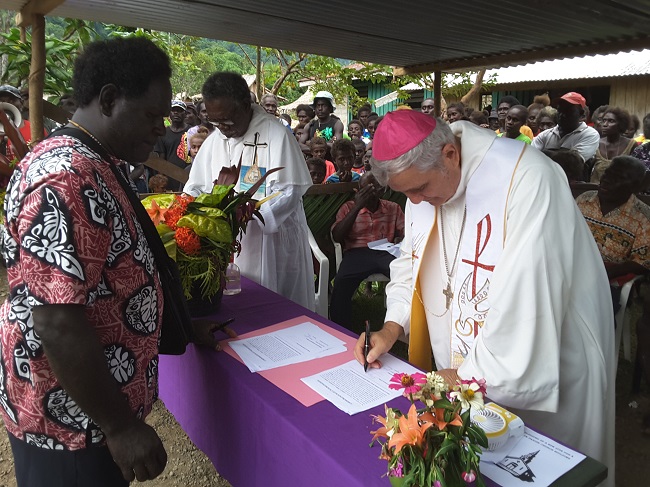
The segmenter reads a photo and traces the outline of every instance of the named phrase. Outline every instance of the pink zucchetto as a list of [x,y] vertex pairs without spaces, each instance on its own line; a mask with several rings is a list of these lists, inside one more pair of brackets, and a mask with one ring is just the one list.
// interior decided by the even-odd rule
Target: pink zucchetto
[[414,110],[400,110],[387,113],[377,128],[372,143],[372,153],[373,159],[380,161],[392,160],[404,154],[415,147],[434,131],[436,124],[436,119],[430,116]]

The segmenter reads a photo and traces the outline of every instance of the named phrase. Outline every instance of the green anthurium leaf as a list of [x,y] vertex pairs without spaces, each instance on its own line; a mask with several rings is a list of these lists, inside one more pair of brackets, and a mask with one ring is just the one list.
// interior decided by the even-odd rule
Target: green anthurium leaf
[[205,237],[218,242],[228,242],[232,241],[232,233],[230,225],[226,220],[219,218],[213,218],[195,214],[190,214],[182,217],[178,220],[177,225],[179,227],[186,227],[191,228],[198,236]]
[[162,240],[163,235],[165,235],[169,233],[173,233],[173,231],[171,227],[164,223],[161,223],[155,227],[158,233]]
[[173,202],[175,198],[175,194],[157,194],[155,195],[151,195],[141,200],[141,202],[146,209],[150,209],[151,207],[152,201],[156,201],[159,206],[163,208],[169,208]]
[[199,214],[213,218],[222,218],[227,219],[227,215],[223,211],[218,208],[204,206],[199,208],[198,207]]
[[234,187],[234,185],[222,186],[224,185],[215,185],[213,189],[212,193],[206,193],[202,194],[195,199],[194,203],[199,204],[202,206],[217,207],[221,202],[228,194]]
[[171,237],[171,239],[164,243],[165,248],[169,257],[175,261],[176,261],[177,257],[177,244],[175,239]]

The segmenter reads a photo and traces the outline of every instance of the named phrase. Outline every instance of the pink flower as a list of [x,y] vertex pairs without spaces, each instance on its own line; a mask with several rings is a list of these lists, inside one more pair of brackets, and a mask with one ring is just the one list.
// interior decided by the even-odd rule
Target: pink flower
[[396,390],[404,389],[403,395],[407,397],[412,394],[418,393],[427,380],[425,374],[419,373],[415,373],[411,375],[403,373],[396,373],[391,379],[392,384],[389,384],[389,388]]
[[390,469],[389,475],[392,477],[401,478],[404,476],[403,469],[403,465],[402,463],[399,459],[395,467],[395,468]]
[[432,487],[441,487],[442,485],[440,481],[439,480],[435,480],[432,485]]
[[471,483],[475,481],[476,479],[476,475],[474,470],[470,470],[470,472],[462,472],[462,479],[467,483]]

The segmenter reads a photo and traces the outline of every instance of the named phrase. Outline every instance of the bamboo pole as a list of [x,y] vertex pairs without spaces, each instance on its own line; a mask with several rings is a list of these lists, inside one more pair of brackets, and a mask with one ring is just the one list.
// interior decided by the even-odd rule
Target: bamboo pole
[[441,117],[441,98],[442,100],[441,87],[442,82],[441,79],[441,71],[434,71],[434,112],[436,117]]
[[264,88],[262,78],[262,71],[261,50],[261,46],[257,46],[257,51],[256,74],[256,83],[257,99],[258,103],[261,103],[261,99],[264,93]]
[[46,60],[45,47],[45,17],[41,14],[32,14],[32,40],[31,49],[32,55],[29,79],[29,116],[31,128],[31,146],[43,139],[44,128],[43,119],[43,97],[45,77],[45,64]]

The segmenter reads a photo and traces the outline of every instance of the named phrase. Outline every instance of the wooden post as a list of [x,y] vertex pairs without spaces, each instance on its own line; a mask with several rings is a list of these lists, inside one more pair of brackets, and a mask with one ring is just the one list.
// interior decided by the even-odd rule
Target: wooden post
[[441,76],[441,71],[437,69],[434,73],[434,112],[436,117],[441,117],[441,100],[442,96],[441,91],[441,83],[442,85]]
[[32,55],[29,79],[29,116],[31,128],[31,146],[43,139],[44,128],[43,119],[43,96],[45,76],[45,17],[41,14],[32,14],[32,42],[31,49]]
[[261,99],[264,93],[264,89],[262,77],[262,72],[261,65],[262,67],[261,54],[261,46],[257,46],[256,74],[256,85],[257,99],[258,103],[261,103]]

